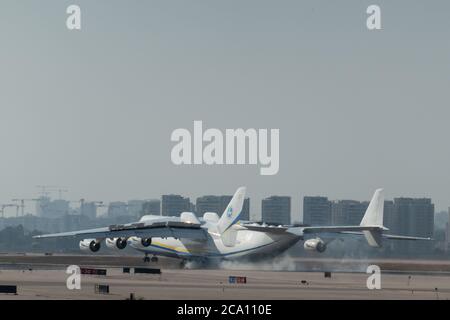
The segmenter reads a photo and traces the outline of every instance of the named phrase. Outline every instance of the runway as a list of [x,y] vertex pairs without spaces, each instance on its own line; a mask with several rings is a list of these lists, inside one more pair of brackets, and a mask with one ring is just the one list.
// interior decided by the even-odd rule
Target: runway
[[[91,266],[107,268],[107,276],[81,275],[81,290],[69,290],[66,286],[66,266],[78,262],[80,266],[87,266],[81,257],[93,259],[89,256],[56,256],[53,260],[62,260],[62,264],[45,264],[41,261],[52,260],[43,256],[29,258],[40,263],[27,263],[24,257],[19,265],[7,264],[4,254],[0,260],[0,285],[18,285],[18,295],[10,295],[0,294],[0,299],[111,299],[122,300],[128,298],[132,292],[137,299],[166,299],[187,300],[204,299],[227,300],[252,299],[431,299],[450,299],[450,276],[445,272],[407,272],[399,274],[381,271],[381,290],[369,290],[366,285],[368,274],[361,272],[331,272],[331,278],[325,278],[323,272],[244,270],[193,269],[189,270],[171,267],[169,261],[162,261],[161,275],[145,274],[124,274],[122,267],[107,265],[112,261],[120,263],[132,261],[136,257],[121,257],[109,261],[110,257],[95,258],[96,264]],[[246,276],[247,284],[228,284],[229,276]],[[107,284],[110,288],[110,294],[95,294],[95,284]]]

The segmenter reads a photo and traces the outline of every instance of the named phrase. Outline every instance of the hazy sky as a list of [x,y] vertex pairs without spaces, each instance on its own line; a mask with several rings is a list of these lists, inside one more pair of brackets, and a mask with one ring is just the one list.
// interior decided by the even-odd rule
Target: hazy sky
[[[193,198],[205,194],[231,194],[240,185],[247,185],[253,214],[259,212],[261,198],[273,194],[292,196],[293,219],[299,220],[303,195],[325,195],[332,199],[368,200],[376,187],[384,187],[387,199],[399,196],[432,197],[438,211],[450,205],[449,95],[450,91],[450,1],[331,1],[201,0],[120,1],[2,0],[0,4],[0,146],[0,203],[9,202],[14,196],[35,197],[40,184],[61,185],[70,188],[66,198],[110,201],[156,197],[164,193],[180,193]],[[192,130],[194,120],[202,120],[206,128],[280,128],[280,170],[277,176],[259,176],[259,166],[174,166],[170,159],[170,134],[176,127]],[[365,24],[367,6],[374,3],[381,5],[383,31],[368,31]],[[65,27],[66,7],[76,3],[82,8],[82,31],[72,32]]]

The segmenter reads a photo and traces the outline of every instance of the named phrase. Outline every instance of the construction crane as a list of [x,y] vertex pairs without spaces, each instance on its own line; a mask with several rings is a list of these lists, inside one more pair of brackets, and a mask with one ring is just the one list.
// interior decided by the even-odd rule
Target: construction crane
[[40,199],[13,199],[10,201],[16,202],[20,202],[21,214],[21,216],[24,216],[25,215],[24,211],[25,213],[25,201],[40,201]]
[[82,214],[83,207],[85,203],[91,203],[95,205],[96,209],[100,207],[105,207],[105,204],[104,206],[103,201],[86,201],[83,197],[82,199],[73,201],[68,201],[71,203],[79,203],[80,205],[80,214]]
[[57,191],[59,196],[60,201],[62,198],[62,192],[68,192],[68,190],[66,187],[62,186],[58,186],[42,185],[37,185],[36,187],[41,189],[41,195],[44,196],[48,197],[51,191]]
[[47,189],[58,188],[57,186],[39,185],[38,185],[35,187],[41,189],[40,194],[43,196],[47,197],[50,193]]
[[71,203],[80,203],[80,206],[83,206],[86,202],[93,203],[98,207],[103,206],[103,201],[87,201],[83,198],[79,200],[69,201]]
[[1,207],[0,211],[1,213],[2,218],[4,218],[4,212],[5,208],[10,207],[16,207],[16,217],[18,214],[19,206],[16,204],[2,204]]
[[60,201],[62,198],[62,192],[68,192],[68,189],[58,188],[60,189],[57,189]]

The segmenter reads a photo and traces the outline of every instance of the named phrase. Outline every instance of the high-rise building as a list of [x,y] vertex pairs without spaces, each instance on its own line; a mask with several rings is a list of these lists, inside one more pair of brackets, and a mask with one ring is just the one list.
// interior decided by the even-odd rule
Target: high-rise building
[[[206,195],[208,196],[203,196],[196,199],[196,212],[197,216],[201,217],[206,212],[214,212],[221,216],[225,210],[232,198],[232,196],[224,195],[225,196],[220,196]],[[244,202],[240,217],[241,220],[250,220],[249,216],[250,206],[250,198],[245,198]]]
[[222,201],[220,196],[206,195],[207,196],[198,197],[196,200],[196,212],[197,216],[201,217],[206,212],[214,212],[220,215],[222,206]]
[[162,198],[162,215],[165,216],[178,216],[183,212],[190,211],[193,209],[191,204],[189,198],[182,197],[181,195],[176,195],[170,194],[172,195],[163,195]]
[[45,209],[48,207],[51,200],[49,197],[45,196],[41,196],[36,202],[36,215],[39,217],[44,217],[46,216]]
[[396,229],[397,227],[394,203],[392,200],[385,200],[384,204],[383,217],[383,225],[388,228],[391,234],[396,234],[397,230]]
[[[244,201],[244,202],[240,217],[240,220],[250,221],[250,199],[248,198],[247,197]],[[224,211],[226,207],[225,205],[224,209]],[[229,203],[228,201],[227,204]]]
[[115,202],[111,202],[108,207],[107,214],[108,217],[111,218],[123,217],[128,216],[127,204],[125,202],[117,201]]
[[[434,229],[434,205],[429,198],[394,198],[394,207],[395,221],[393,230],[396,234],[408,236],[429,237],[433,237]],[[432,248],[432,241],[399,241],[395,245],[396,250],[406,253],[421,252],[421,253],[430,252]]]
[[82,215],[87,217],[91,219],[95,219],[97,215],[97,207],[96,203],[92,202],[82,202],[80,206],[80,215]]
[[161,201],[158,199],[153,199],[147,201],[143,204],[141,216],[146,215],[161,215]]
[[450,251],[450,206],[448,209],[448,220],[446,224],[445,242],[446,244],[446,251]]
[[282,224],[280,225],[290,224],[291,219],[290,214],[291,216],[291,197],[285,196],[272,196],[262,200],[262,221],[269,224]]
[[320,226],[327,225],[331,225],[332,221],[331,210],[331,203],[327,197],[315,196],[305,196],[303,199],[303,223],[309,225]]
[[52,200],[47,197],[40,197],[36,204],[36,208],[37,216],[47,218],[54,218],[61,217],[68,214],[70,210],[69,201],[63,200]]
[[196,208],[195,204],[189,201],[189,208],[188,212],[191,212],[195,214],[196,212]]
[[366,210],[369,204],[368,202],[363,202],[352,200],[338,200],[332,202],[331,208],[332,214],[332,225],[352,225],[356,226],[360,224]]
[[70,231],[79,230],[85,228],[88,224],[89,219],[87,216],[76,214],[77,215],[70,214],[66,215],[61,218],[61,223],[60,227],[61,231]]
[[143,206],[145,202],[144,200],[129,200],[128,203],[128,215],[130,215],[132,217],[136,217],[136,218],[140,217],[141,214],[143,209]]

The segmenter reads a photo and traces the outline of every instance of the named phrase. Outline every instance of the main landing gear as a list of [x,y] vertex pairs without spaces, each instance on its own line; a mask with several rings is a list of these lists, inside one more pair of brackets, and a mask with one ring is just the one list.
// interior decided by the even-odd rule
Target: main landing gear
[[145,254],[145,255],[144,259],[143,259],[145,263],[154,262],[152,263],[157,263],[158,261],[158,257],[154,255],[150,258],[149,256],[148,258],[148,254]]

